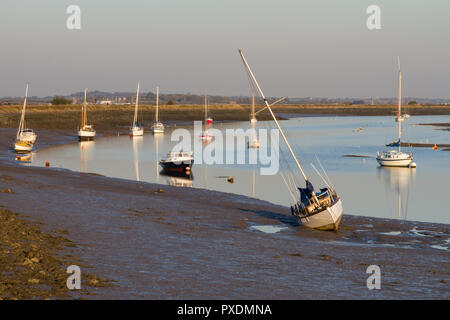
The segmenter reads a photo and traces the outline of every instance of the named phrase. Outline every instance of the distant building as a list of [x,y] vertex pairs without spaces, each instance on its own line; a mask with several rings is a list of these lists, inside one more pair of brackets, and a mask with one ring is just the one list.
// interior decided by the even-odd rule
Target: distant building
[[110,100],[102,100],[98,103],[101,105],[112,105],[112,101]]

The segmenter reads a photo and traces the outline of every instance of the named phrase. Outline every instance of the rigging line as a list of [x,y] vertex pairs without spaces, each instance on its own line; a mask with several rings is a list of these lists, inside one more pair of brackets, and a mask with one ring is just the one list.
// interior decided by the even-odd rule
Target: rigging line
[[315,164],[311,163],[310,164],[315,171],[323,181],[328,187],[329,189],[333,189],[332,188],[327,182],[317,169],[314,165]]
[[330,186],[331,184],[332,189],[336,189],[335,188],[332,182],[323,166],[316,153],[315,157],[316,155],[316,160],[317,160],[320,166],[323,171],[325,177],[326,177],[329,184]]
[[[297,185],[300,185],[300,183],[296,182],[295,176],[293,173],[294,171],[286,157],[285,151],[283,151],[280,145],[278,145],[279,153],[280,153],[284,163],[287,174],[285,173],[281,170],[281,174],[285,175],[284,176],[283,179],[285,179],[285,183],[290,193],[292,193],[297,189]],[[273,129],[274,127],[272,123],[272,122],[263,121],[264,124],[263,124],[266,130],[270,128]],[[272,149],[272,141],[270,138],[270,145]]]
[[283,181],[287,187],[288,190],[290,195],[291,195],[292,198],[294,203],[294,205],[297,201],[294,195],[290,189],[285,177],[283,173],[281,171],[281,176],[283,180]]

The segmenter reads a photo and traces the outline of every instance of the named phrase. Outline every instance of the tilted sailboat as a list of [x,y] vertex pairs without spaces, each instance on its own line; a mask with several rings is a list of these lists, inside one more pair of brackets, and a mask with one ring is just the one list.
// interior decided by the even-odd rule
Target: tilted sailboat
[[156,109],[155,122],[152,127],[152,132],[155,133],[164,133],[164,129],[165,129],[164,125],[159,120],[159,89],[157,86],[156,91]]
[[289,151],[302,175],[306,184],[306,188],[298,188],[300,194],[300,198],[291,208],[291,214],[300,220],[301,224],[310,228],[322,230],[337,230],[343,215],[343,210],[342,201],[334,189],[327,182],[327,187],[323,188],[316,192],[312,184],[308,179],[300,163],[294,153],[281,127],[270,106],[261,89],[248,64],[240,48],[239,53],[249,77],[258,90],[263,100],[282,136],[287,146]]
[[134,116],[132,125],[130,129],[130,136],[143,136],[144,130],[143,124],[140,124],[138,121],[138,113],[139,97],[140,83],[138,80],[136,99]]
[[402,72],[400,66],[400,58],[398,61],[398,107],[397,111],[396,120],[398,127],[398,140],[386,146],[393,147],[398,147],[398,150],[386,150],[382,152],[378,152],[376,159],[378,163],[382,166],[397,167],[411,167],[415,168],[417,166],[413,161],[413,157],[412,153],[406,153],[401,151],[402,122],[410,116],[402,113],[401,109],[402,105]]
[[[205,112],[204,127],[201,137],[200,135],[200,137],[201,141],[206,143],[212,141],[213,136],[209,134],[208,131],[207,127],[208,123],[208,97],[205,93],[205,104],[204,102],[205,107],[204,114]],[[211,121],[210,125],[212,123],[212,119]]]
[[15,151],[20,152],[28,152],[32,150],[35,141],[37,137],[36,133],[31,129],[25,127],[25,116],[28,91],[29,87],[27,83],[26,87],[26,91],[21,116],[17,133],[16,138],[14,143],[14,147]]
[[87,122],[87,90],[85,87],[84,94],[84,102],[82,108],[82,113],[81,126],[78,131],[78,135],[79,141],[93,140],[96,134],[96,132],[93,126],[94,125],[88,125]]

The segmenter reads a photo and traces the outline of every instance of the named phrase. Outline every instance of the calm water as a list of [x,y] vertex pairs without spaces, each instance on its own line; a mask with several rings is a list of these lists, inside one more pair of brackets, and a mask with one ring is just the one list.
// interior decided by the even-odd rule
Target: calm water
[[[417,169],[397,168],[380,168],[375,159],[376,152],[382,150],[385,144],[394,141],[396,134],[394,117],[305,117],[281,121],[286,133],[306,171],[317,188],[323,185],[309,163],[315,163],[317,168],[316,154],[325,167],[335,187],[343,200],[345,214],[434,222],[450,223],[450,210],[446,202],[450,177],[450,152],[434,151],[430,148],[413,148]],[[157,136],[147,133],[143,137],[131,139],[127,136],[105,137],[92,141],[48,148],[33,154],[31,165],[44,166],[46,161],[50,161],[52,167],[102,174],[107,176],[186,187],[204,188],[245,195],[288,206],[292,200],[280,175],[260,175],[259,165],[250,165],[194,164],[192,179],[166,176],[162,174],[157,162],[165,156],[176,143],[169,141],[174,128],[168,128],[164,135]],[[450,131],[440,131],[430,126],[418,126],[416,123],[450,122],[450,116],[415,116],[410,119],[408,128],[404,133],[404,140],[428,143],[450,143]],[[249,122],[237,122],[235,123],[217,124],[213,127],[223,131],[228,128],[249,128]],[[258,128],[274,128],[271,122],[258,122]],[[294,164],[286,151],[285,144],[281,142],[282,148],[293,169]],[[343,155],[363,155],[369,158],[342,157]],[[234,178],[233,184],[226,180],[230,175]],[[225,146],[224,154],[233,151]],[[192,126],[186,128],[192,131]]]

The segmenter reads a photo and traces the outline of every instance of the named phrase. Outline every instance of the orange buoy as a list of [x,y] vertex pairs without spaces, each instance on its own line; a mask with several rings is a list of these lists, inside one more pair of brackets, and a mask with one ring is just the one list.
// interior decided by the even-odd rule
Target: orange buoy
[[50,162],[48,161],[46,161],[45,166],[48,167],[50,166]]
[[433,150],[437,150],[437,145],[436,144],[433,146]]

